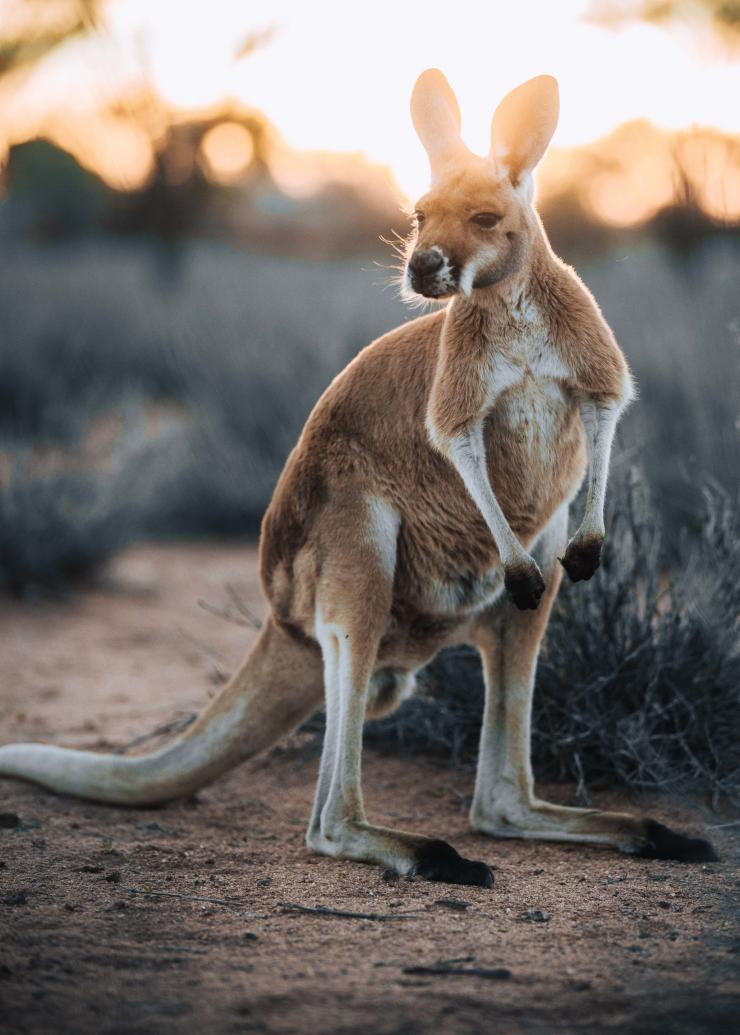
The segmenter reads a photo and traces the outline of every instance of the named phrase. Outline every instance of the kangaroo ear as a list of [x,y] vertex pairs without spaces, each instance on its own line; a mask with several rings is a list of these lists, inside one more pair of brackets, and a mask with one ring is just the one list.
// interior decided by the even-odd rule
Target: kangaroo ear
[[433,176],[449,161],[468,152],[460,137],[461,119],[458,102],[445,76],[438,69],[427,69],[417,79],[411,96],[411,113],[415,129],[428,155]]
[[534,168],[543,156],[557,125],[559,110],[559,95],[557,82],[552,76],[539,76],[529,80],[506,95],[494,113],[491,131],[491,158],[500,166],[504,166],[514,184]]

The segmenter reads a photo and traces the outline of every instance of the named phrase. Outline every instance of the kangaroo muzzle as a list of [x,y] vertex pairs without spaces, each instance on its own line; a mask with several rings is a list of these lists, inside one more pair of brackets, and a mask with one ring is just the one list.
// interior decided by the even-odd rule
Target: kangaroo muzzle
[[434,246],[428,249],[416,249],[409,260],[407,270],[409,282],[412,288],[416,293],[428,298],[440,298],[455,292],[458,288],[459,272],[456,265],[451,261],[439,247]]

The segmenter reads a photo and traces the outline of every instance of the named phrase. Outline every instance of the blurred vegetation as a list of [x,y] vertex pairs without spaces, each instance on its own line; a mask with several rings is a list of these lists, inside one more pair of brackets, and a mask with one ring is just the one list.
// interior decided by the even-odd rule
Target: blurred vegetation
[[99,28],[102,20],[102,0],[24,0],[20,2],[15,1],[3,10],[2,35],[0,39],[0,77],[9,73],[35,66],[46,58],[62,44],[75,37],[85,36]]
[[[0,461],[0,487],[7,492],[11,469],[18,498],[17,479],[60,478],[63,472],[109,471],[117,456],[129,457],[117,477],[127,539],[157,535],[254,534],[277,477],[309,411],[332,377],[371,339],[412,316],[398,300],[388,272],[367,261],[315,262],[264,256],[209,241],[183,244],[176,278],[162,283],[159,253],[145,241],[107,242],[91,239],[11,247],[0,283],[0,306],[7,329],[0,352]],[[615,470],[639,460],[653,489],[657,511],[667,530],[666,561],[682,530],[702,531],[703,486],[707,478],[733,492],[738,471],[738,316],[735,286],[740,246],[730,238],[707,241],[686,263],[653,243],[626,254],[612,253],[581,269],[631,361],[642,397],[622,423]],[[49,541],[56,541],[57,508],[49,508]],[[34,528],[43,526],[43,501],[34,500]],[[57,583],[51,548],[45,546],[50,583]],[[28,562],[29,581],[43,581],[41,566]],[[11,579],[17,589],[23,582],[20,560]],[[12,509],[21,528],[26,520],[18,502]],[[106,491],[107,505],[116,510],[116,494]],[[110,549],[122,540],[116,531]]]
[[569,151],[554,151],[545,158],[540,178],[542,186],[539,208],[556,251],[571,261],[581,261],[618,249],[629,250],[649,240],[659,243],[678,257],[688,258],[709,238],[740,236],[740,137],[731,137],[707,128],[695,128],[690,131],[667,133],[644,121],[623,124],[606,137],[587,146]]
[[593,20],[611,27],[633,20],[639,19],[659,25],[683,24],[687,25],[703,23],[733,50],[740,48],[740,0],[591,0],[588,13]]
[[[144,241],[116,243],[85,240],[14,248],[0,283],[0,308],[9,331],[0,350],[0,494],[12,497],[4,526],[0,532],[9,545],[0,553],[16,557],[5,583],[20,592],[26,579],[31,592],[47,583],[56,587],[71,565],[59,526],[61,515],[53,491],[21,489],[23,480],[59,487],[66,471],[72,479],[101,477],[107,486],[102,496],[110,518],[109,552],[129,538],[207,534],[254,535],[278,474],[313,403],[337,371],[368,341],[410,315],[390,294],[372,286],[383,275],[371,264],[313,263],[256,256],[222,244],[192,243],[183,248],[177,279],[162,286],[159,254]],[[45,564],[33,561],[31,539],[21,553],[13,545],[26,529],[36,531]],[[103,552],[106,536],[99,532],[95,549]],[[59,564],[54,565],[53,543],[60,543]],[[120,502],[120,528],[115,528],[115,512]],[[85,570],[86,549],[75,571]]]
[[[160,111],[152,137],[152,167],[143,184],[135,189],[116,190],[63,149],[47,140],[31,140],[11,146],[0,181],[0,239],[66,240],[81,236],[142,237],[175,256],[182,245],[196,237],[230,242],[276,255],[301,256],[310,259],[384,255],[383,239],[393,234],[405,235],[411,227],[387,172],[354,160],[324,158],[315,188],[297,196],[284,191],[273,170],[279,148],[273,128],[258,114],[234,106],[169,124]],[[570,261],[581,261],[652,240],[685,257],[710,237],[740,235],[740,139],[707,129],[668,134],[642,121],[621,126],[606,138],[579,149],[556,151],[546,157],[540,175],[540,211],[556,251]],[[242,132],[248,154],[247,164],[225,179],[210,163],[208,145],[215,131]],[[146,109],[146,96],[136,103]],[[148,120],[140,113],[138,125]]]

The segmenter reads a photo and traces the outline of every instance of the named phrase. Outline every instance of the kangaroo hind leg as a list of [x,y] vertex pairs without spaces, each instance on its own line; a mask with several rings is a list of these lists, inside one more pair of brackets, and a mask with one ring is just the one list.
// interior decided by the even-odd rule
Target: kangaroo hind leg
[[[317,595],[315,632],[324,658],[326,708],[326,732],[312,817],[306,842],[315,851],[335,857],[383,865],[403,874],[417,874],[432,880],[491,887],[494,879],[486,864],[465,860],[446,842],[370,824],[366,819],[361,784],[362,733],[371,681],[378,666],[378,649],[390,615],[395,549],[395,530],[392,554],[387,541],[381,550],[373,536],[356,536],[350,541],[341,533],[334,538],[331,551],[325,556]],[[362,527],[363,514],[344,516],[343,528]]]
[[629,854],[689,861],[707,861],[717,858],[709,842],[676,833],[656,821],[629,814],[554,805],[536,798],[530,760],[530,724],[537,655],[563,572],[556,559],[566,539],[567,522],[564,510],[545,533],[537,549],[547,587],[537,612],[521,612],[503,600],[479,618],[474,632],[475,642],[481,654],[486,686],[486,700],[471,821],[476,830],[496,836],[591,843],[611,846]]

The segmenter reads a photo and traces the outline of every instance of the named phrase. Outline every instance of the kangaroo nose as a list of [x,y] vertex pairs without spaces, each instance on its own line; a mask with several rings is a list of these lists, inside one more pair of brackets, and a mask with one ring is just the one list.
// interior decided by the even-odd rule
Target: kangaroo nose
[[426,276],[439,270],[443,264],[443,256],[436,250],[429,250],[425,251],[417,251],[413,254],[409,263],[409,267],[412,274],[421,277]]

